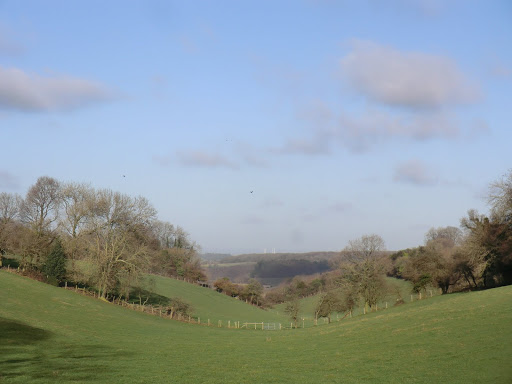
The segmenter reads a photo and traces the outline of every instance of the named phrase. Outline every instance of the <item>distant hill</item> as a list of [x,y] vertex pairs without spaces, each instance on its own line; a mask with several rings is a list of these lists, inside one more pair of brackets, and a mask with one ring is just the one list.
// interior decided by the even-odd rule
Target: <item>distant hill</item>
[[228,277],[232,281],[239,283],[246,283],[250,277],[254,277],[264,284],[275,286],[283,281],[298,275],[312,275],[328,271],[330,268],[329,261],[334,258],[339,257],[340,252],[309,252],[307,253],[280,253],[244,254],[233,256],[229,256],[211,264],[203,266],[210,282],[212,282],[223,277]]
[[220,263],[229,263],[252,262],[264,261],[273,260],[297,260],[320,261],[327,261],[340,255],[340,252],[324,251],[317,252],[297,253],[260,253],[244,254],[233,256],[226,257],[220,260]]
[[202,254],[199,254],[200,259],[203,261],[209,262],[214,261],[219,261],[223,259],[228,258],[232,256],[231,254],[219,253],[206,253]]

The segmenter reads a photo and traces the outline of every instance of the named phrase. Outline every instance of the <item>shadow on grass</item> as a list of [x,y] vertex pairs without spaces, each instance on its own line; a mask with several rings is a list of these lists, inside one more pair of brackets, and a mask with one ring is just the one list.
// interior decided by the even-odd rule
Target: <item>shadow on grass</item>
[[146,302],[146,305],[152,305],[156,306],[158,305],[165,306],[170,304],[170,298],[145,289],[135,288],[130,293],[130,299],[128,302],[137,304]]
[[122,351],[117,351],[109,346],[99,345],[80,345],[59,341],[52,332],[9,319],[0,318],[0,382],[13,379],[17,382],[39,381],[48,382],[74,382],[95,381],[106,374],[115,376],[116,370],[111,362],[132,354]]
[[21,345],[32,344],[46,340],[52,336],[51,332],[38,328],[33,327],[16,321],[3,318],[0,318],[0,348],[7,346]]

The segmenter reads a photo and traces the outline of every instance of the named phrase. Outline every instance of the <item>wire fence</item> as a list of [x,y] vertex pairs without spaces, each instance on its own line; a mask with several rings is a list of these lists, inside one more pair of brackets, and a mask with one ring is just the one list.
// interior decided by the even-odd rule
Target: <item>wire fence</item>
[[[330,317],[325,317],[315,318],[312,316],[302,316],[295,321],[288,322],[290,323],[269,321],[251,322],[236,320],[219,320],[207,318],[174,312],[169,306],[139,304],[125,301],[118,297],[108,300],[101,298],[97,292],[77,285],[68,287],[67,282],[63,288],[87,296],[99,299],[112,304],[136,311],[159,317],[187,323],[212,327],[243,330],[280,331],[285,330],[315,327],[341,321],[345,319],[383,311],[397,304],[389,301],[382,301],[369,310],[365,305],[343,313],[332,313]],[[408,297],[401,300],[398,304],[404,304],[411,302],[428,299],[441,294],[439,289],[434,288],[427,289],[422,292],[412,294]],[[8,265],[4,270],[12,273],[19,274],[23,272],[18,268],[10,268]],[[275,311],[276,315],[280,312]]]

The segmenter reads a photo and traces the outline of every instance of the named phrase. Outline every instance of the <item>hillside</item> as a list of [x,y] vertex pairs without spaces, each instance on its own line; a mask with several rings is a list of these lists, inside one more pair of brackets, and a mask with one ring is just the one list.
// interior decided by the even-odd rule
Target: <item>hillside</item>
[[276,311],[268,310],[264,310],[258,307],[247,304],[239,300],[217,292],[214,290],[202,287],[177,280],[158,276],[152,276],[155,283],[154,292],[160,295],[170,297],[177,297],[181,298],[192,305],[194,317],[200,317],[204,322],[208,319],[215,324],[220,320],[224,322],[230,321],[253,322],[288,322],[287,316],[277,314]]
[[440,296],[375,313],[309,329],[277,331],[250,331],[192,325],[143,314],[4,272],[0,270],[0,382],[13,383],[167,383],[171,382],[206,383],[390,383],[403,382],[426,383],[509,383],[512,377],[510,358],[512,351],[512,286],[478,292]]
[[[393,278],[386,277],[386,281],[388,286],[387,293],[377,304],[379,308],[384,309],[388,304],[388,308],[394,305],[399,297],[403,298],[406,303],[410,302],[412,286],[410,282]],[[310,322],[313,321],[315,308],[319,300],[320,294],[315,295],[300,299],[300,316]],[[363,314],[363,306],[360,302],[354,309],[352,315],[355,316]],[[279,313],[283,313],[286,303],[275,305],[274,309]],[[433,290],[434,296],[439,294],[438,290]],[[417,295],[414,295],[413,300],[417,300]],[[341,318],[345,314],[340,314]],[[336,318],[336,314],[334,314],[334,318]]]
[[340,252],[309,252],[305,253],[264,253],[244,254],[232,256],[227,257],[220,260],[221,263],[230,263],[253,262],[273,260],[301,260],[318,261],[329,260],[335,257],[339,256]]

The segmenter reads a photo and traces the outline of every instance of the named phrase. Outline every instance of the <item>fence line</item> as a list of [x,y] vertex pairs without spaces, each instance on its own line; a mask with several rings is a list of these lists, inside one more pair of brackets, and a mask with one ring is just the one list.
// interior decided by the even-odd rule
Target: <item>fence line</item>
[[[180,313],[173,313],[167,306],[157,306],[132,303],[122,300],[118,297],[108,302],[125,308],[168,319],[171,319],[187,323],[208,326],[215,326],[215,322],[210,319],[204,319],[201,323],[201,318],[184,315]],[[302,317],[300,321],[295,325],[291,322],[289,327],[285,326],[278,322],[244,322],[227,320],[227,325],[221,320],[217,320],[216,327],[220,328],[256,330],[281,330],[301,328],[308,328],[318,326],[322,323],[327,324],[329,323],[328,319],[323,317],[318,319]],[[84,287],[70,286],[65,282],[64,289],[71,290],[82,295],[101,299],[99,294]],[[437,289],[433,289],[424,290],[424,295],[420,292],[416,294],[410,294],[410,302],[428,299],[440,293],[434,294]],[[374,310],[367,312],[365,307],[361,308],[359,316],[388,309],[388,302],[384,302],[384,308],[379,308],[377,304]],[[338,312],[334,320],[334,313],[331,322],[338,322],[347,317],[351,318],[355,315],[353,311],[349,311],[340,317]],[[23,270],[19,268],[12,268],[8,265],[2,269],[15,274],[23,274]],[[186,281],[194,284],[198,282]],[[406,301],[402,300],[403,304]]]

